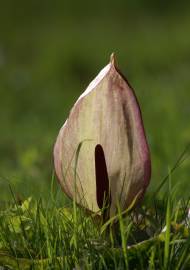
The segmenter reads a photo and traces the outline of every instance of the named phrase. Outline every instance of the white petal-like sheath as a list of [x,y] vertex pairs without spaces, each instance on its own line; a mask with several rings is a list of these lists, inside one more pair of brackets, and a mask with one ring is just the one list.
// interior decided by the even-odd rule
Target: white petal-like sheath
[[[111,199],[110,206],[110,215],[115,214],[118,201],[122,210],[124,210],[128,207],[139,192],[143,194],[149,182],[151,169],[150,156],[143,125],[140,109],[134,92],[124,77],[115,66],[113,55],[110,62],[98,75],[90,84],[74,105],[67,120],[60,131],[54,149],[54,157],[55,169],[62,188],[69,197],[73,198],[76,190],[76,199],[78,204],[94,212],[98,211],[99,207],[97,203],[95,161],[95,148],[98,144],[102,146],[104,152],[108,175]],[[78,146],[82,142],[78,157],[77,168],[76,167],[76,153]]]

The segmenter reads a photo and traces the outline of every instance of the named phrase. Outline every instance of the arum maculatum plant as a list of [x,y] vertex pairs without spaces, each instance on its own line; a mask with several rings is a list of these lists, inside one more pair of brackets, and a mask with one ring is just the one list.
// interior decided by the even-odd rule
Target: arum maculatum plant
[[126,79],[121,73],[115,63],[114,55],[112,54],[110,59],[110,63],[100,71],[96,78],[92,81],[73,106],[68,118],[59,133],[54,149],[54,158],[55,170],[62,188],[64,192],[78,204],[87,209],[98,214],[102,214],[101,210],[104,206],[107,210],[107,217],[112,217],[117,214],[119,205],[120,211],[125,211],[135,200],[135,204],[142,198],[150,180],[151,168],[150,154],[145,134],[141,113],[137,99],[133,90]]

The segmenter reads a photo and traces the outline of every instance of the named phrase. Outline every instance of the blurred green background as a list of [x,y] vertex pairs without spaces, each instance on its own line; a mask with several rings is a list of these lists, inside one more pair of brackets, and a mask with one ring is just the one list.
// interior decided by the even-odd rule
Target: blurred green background
[[[190,140],[190,14],[188,1],[153,1],[147,0],[111,1],[1,1],[0,14],[0,168],[0,189],[1,201],[9,197],[8,181],[12,184],[16,192],[22,196],[32,196],[48,198],[53,171],[52,148],[59,130],[66,118],[73,104],[89,83],[108,62],[111,53],[115,52],[119,66],[134,88],[140,103],[152,156],[152,181],[149,189],[150,193],[166,174]],[[174,182],[180,183],[179,190],[180,194],[188,195],[190,188],[190,161],[186,160],[172,178]]]

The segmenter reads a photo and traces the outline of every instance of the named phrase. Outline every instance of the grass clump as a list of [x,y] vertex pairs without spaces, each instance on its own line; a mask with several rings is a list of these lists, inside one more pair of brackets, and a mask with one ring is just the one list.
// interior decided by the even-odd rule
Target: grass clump
[[119,211],[117,222],[114,219],[107,222],[107,226],[98,218],[94,215],[86,214],[84,210],[70,204],[65,203],[64,207],[60,207],[52,195],[50,202],[46,203],[41,199],[37,200],[30,197],[22,202],[17,202],[13,193],[14,202],[1,209],[0,214],[0,266],[5,267],[2,269],[189,269],[190,265],[190,257],[189,253],[190,241],[190,229],[189,212],[190,200],[177,200],[175,194],[176,187],[171,188],[171,182],[169,177],[169,187],[162,199],[151,198],[151,205],[147,203],[124,215]]

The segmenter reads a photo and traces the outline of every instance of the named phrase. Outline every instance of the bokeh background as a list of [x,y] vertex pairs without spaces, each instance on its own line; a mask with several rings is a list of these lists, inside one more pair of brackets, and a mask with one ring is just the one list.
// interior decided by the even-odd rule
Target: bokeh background
[[[187,1],[116,0],[102,1],[10,1],[1,1],[0,14],[0,168],[0,200],[7,200],[10,195],[8,183],[13,185],[15,192],[23,197],[30,196],[48,198],[53,171],[52,148],[59,130],[66,119],[73,104],[89,83],[108,62],[111,53],[115,52],[119,66],[135,90],[141,106],[146,131],[152,155],[152,181],[148,192],[152,192],[167,173],[190,140],[190,6]],[[172,181],[179,184],[178,191],[180,195],[189,195],[190,189],[190,161],[187,159],[172,177]]]

